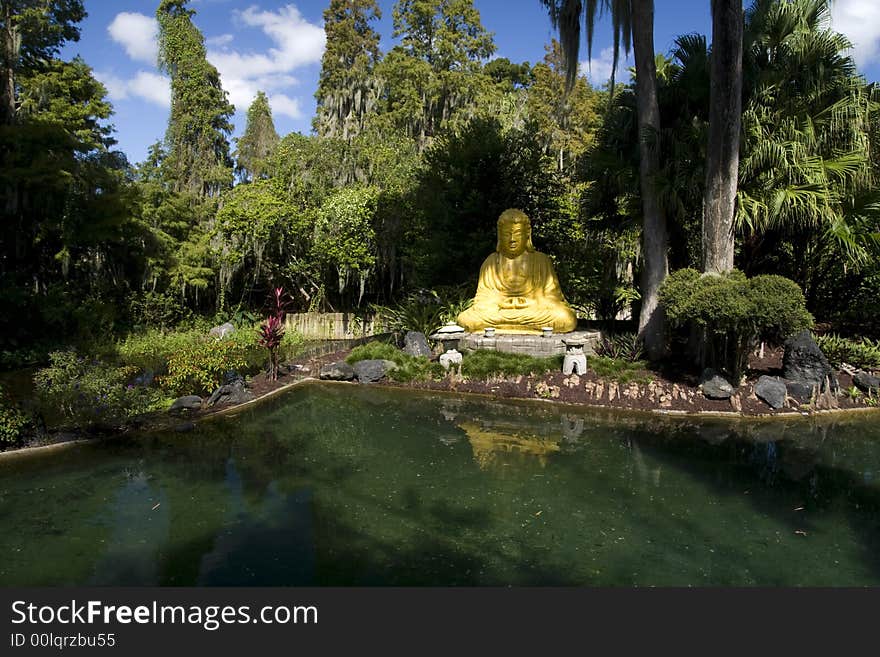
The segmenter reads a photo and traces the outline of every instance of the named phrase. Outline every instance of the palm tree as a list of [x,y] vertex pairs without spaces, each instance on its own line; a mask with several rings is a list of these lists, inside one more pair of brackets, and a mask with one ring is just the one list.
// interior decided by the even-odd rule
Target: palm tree
[[743,14],[741,0],[712,0],[712,44],[708,147],[706,157],[706,176],[703,201],[702,248],[703,271],[721,273],[733,270],[734,261],[734,217],[739,162],[742,86]]
[[548,8],[552,22],[559,29],[569,88],[573,85],[577,72],[582,15],[586,26],[588,53],[592,48],[595,18],[599,9],[610,11],[614,28],[614,67],[616,67],[621,44],[628,55],[631,43],[635,58],[637,119],[639,136],[639,165],[642,206],[642,249],[644,261],[641,282],[641,308],[639,320],[639,332],[650,358],[659,359],[665,352],[664,324],[662,308],[658,304],[659,288],[668,273],[668,237],[666,219],[654,182],[659,170],[660,156],[658,147],[660,130],[660,116],[657,97],[657,81],[653,37],[654,0],[568,0],[540,0]]
[[[829,28],[829,0],[799,0],[785,3],[757,0],[747,12],[745,64],[748,100],[743,112],[743,147],[737,217],[741,229],[748,237],[773,232],[798,239],[835,245],[856,265],[867,260],[876,240],[880,203],[873,182],[869,133],[878,109],[876,93],[858,74],[853,60],[844,53],[852,47],[847,38]],[[802,284],[809,284],[806,267],[801,268]],[[801,257],[808,257],[810,249],[800,249]]]

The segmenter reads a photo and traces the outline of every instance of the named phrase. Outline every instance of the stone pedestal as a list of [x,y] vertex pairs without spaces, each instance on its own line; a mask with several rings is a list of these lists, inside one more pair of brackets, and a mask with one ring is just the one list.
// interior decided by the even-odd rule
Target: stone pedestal
[[460,342],[460,346],[465,349],[476,350],[485,349],[513,353],[519,353],[539,357],[546,357],[565,354],[567,350],[566,342],[579,342],[582,346],[582,354],[586,355],[595,353],[594,348],[602,337],[599,331],[577,331],[568,333],[555,333],[546,337],[542,335],[524,334],[505,334],[496,332],[494,336],[488,337],[481,333],[463,333]]

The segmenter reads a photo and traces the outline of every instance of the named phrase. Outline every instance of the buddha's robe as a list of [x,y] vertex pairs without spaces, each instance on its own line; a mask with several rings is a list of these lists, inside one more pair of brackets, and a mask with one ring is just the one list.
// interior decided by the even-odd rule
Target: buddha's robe
[[513,259],[497,252],[488,255],[480,270],[477,292],[472,306],[459,315],[457,322],[468,331],[476,332],[492,326],[500,333],[540,333],[543,327],[552,327],[554,332],[563,333],[573,331],[576,327],[576,316],[565,300],[550,259],[542,253],[526,251]]

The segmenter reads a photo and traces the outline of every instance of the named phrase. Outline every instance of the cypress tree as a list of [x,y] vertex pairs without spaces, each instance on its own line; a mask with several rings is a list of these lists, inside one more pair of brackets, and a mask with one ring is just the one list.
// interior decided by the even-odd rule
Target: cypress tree
[[269,166],[269,157],[275,149],[280,140],[279,136],[275,128],[268,99],[264,91],[259,91],[248,111],[246,128],[241,138],[237,139],[236,164],[236,173],[241,181],[244,182],[267,177]]
[[380,89],[374,70],[379,58],[379,36],[370,26],[370,21],[382,17],[376,0],[332,0],[324,15],[327,44],[322,60],[322,67],[316,97],[318,105],[314,126],[319,135],[327,137],[340,137],[349,141],[363,130],[366,117],[374,111]]
[[188,0],[163,0],[157,11],[159,26],[159,67],[171,77],[171,112],[165,139],[167,154],[164,164],[167,178],[176,192],[189,192],[199,198],[214,198],[232,183],[232,159],[230,155],[229,138],[232,130],[231,117],[235,109],[228,101],[216,68],[207,61],[203,35],[191,20],[195,12],[187,8]]

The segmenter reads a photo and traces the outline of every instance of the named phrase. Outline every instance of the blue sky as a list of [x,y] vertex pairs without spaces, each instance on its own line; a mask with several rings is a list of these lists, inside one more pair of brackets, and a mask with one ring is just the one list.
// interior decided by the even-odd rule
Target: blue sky
[[[206,37],[210,61],[219,69],[224,87],[237,108],[234,120],[237,136],[244,128],[246,110],[257,90],[268,92],[277,129],[283,135],[293,131],[309,133],[315,108],[314,96],[324,44],[322,13],[330,0],[191,0],[190,7],[196,11],[195,22]],[[158,0],[84,0],[88,16],[81,26],[81,40],[65,48],[64,57],[80,54],[106,86],[115,109],[113,120],[119,147],[133,163],[143,160],[150,144],[163,137],[168,115],[168,81],[155,68],[155,13]],[[494,34],[498,57],[535,63],[544,57],[544,47],[555,34],[538,0],[474,0],[485,27]],[[876,0],[836,0],[833,12],[834,27],[848,36],[855,43],[854,55],[861,71],[870,80],[880,80],[880,2]],[[658,51],[668,51],[677,35],[692,32],[711,34],[709,0],[655,0],[655,46]],[[604,20],[597,25],[589,77],[598,84],[607,79],[610,71],[610,25]],[[393,46],[391,12],[395,0],[380,0],[383,17],[375,26],[382,36],[383,53]]]

